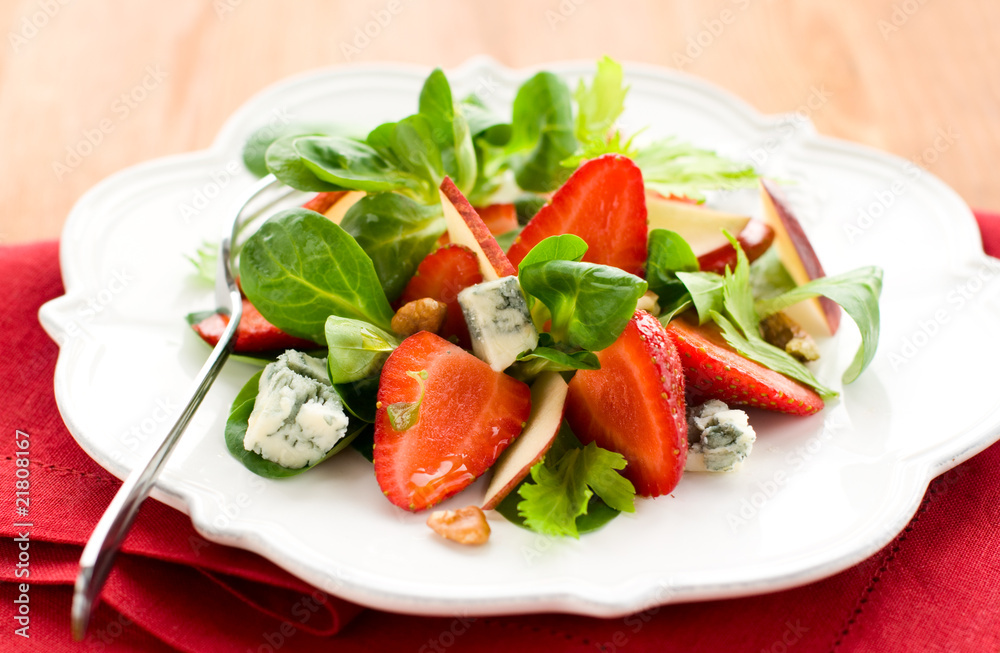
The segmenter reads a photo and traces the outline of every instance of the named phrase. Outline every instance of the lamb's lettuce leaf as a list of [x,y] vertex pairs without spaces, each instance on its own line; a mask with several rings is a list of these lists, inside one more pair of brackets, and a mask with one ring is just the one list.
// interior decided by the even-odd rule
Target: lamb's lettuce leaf
[[557,76],[549,72],[540,72],[524,83],[519,89],[514,100],[511,137],[505,148],[505,155],[509,160],[517,182],[522,189],[537,192],[549,192],[555,190],[568,178],[572,171],[561,165],[562,161],[573,154],[578,146],[574,127],[572,97],[566,84]]
[[677,276],[677,272],[697,272],[699,268],[698,260],[688,243],[676,232],[663,229],[652,229],[648,237],[648,255],[646,265],[646,279],[650,290],[657,295],[661,306],[669,306],[674,304],[688,292],[687,287]]
[[551,316],[551,334],[556,342],[592,351],[599,351],[614,343],[636,310],[637,300],[645,293],[647,286],[645,281],[620,269],[599,264],[560,260],[551,260],[524,267],[518,272],[522,290],[544,304]]
[[378,374],[389,355],[400,344],[400,340],[392,333],[367,322],[330,315],[325,322],[325,335],[328,348],[327,363],[330,380],[334,385],[352,383]]

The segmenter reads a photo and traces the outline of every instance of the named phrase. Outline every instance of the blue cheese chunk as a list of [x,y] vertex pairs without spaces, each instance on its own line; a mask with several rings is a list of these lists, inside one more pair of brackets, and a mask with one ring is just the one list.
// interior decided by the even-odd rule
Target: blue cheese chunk
[[487,363],[496,371],[502,371],[512,364],[520,353],[534,349],[538,342],[538,334],[531,319],[526,300],[516,277],[508,276],[500,279],[471,286],[460,292],[458,297],[470,334],[474,354]]
[[688,428],[689,448],[685,470],[700,472],[729,472],[737,470],[750,453],[756,438],[755,431],[749,424],[746,412],[736,409],[730,409],[723,401],[711,400],[701,405],[690,408],[688,412]]
[[244,449],[256,452],[266,459],[287,468],[296,469],[311,465],[321,460],[346,434],[349,421],[340,399],[328,379],[325,359],[318,359],[290,349],[265,367],[260,379],[257,395],[244,440]]

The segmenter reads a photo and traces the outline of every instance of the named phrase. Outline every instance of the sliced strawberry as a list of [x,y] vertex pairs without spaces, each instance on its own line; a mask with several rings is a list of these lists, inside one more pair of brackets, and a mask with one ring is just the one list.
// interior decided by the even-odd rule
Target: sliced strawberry
[[718,328],[713,324],[695,326],[681,319],[675,319],[665,328],[681,355],[681,362],[684,368],[688,391],[693,399],[718,399],[729,404],[744,405],[796,415],[810,415],[822,409],[825,403],[815,392],[779,373],[741,356],[727,344]]
[[647,253],[647,212],[642,175],[638,167],[625,156],[608,154],[584,163],[553,196],[551,200],[528,223],[508,252],[508,257],[513,265],[517,266],[531,248],[546,237],[569,233],[577,235],[587,242],[589,249],[582,260],[618,267],[632,274],[642,275]]
[[[381,489],[394,505],[413,511],[425,509],[464,489],[492,465],[503,450],[519,435],[530,412],[530,391],[527,385],[491,368],[473,355],[429,332],[419,332],[403,341],[387,360],[381,372],[374,436],[374,461],[376,479]],[[390,406],[420,401],[415,414],[396,431],[389,415]]]
[[446,304],[448,308],[446,320],[438,334],[445,338],[455,338],[458,344],[467,349],[472,346],[467,326],[460,306],[457,300],[458,293],[465,288],[484,281],[477,256],[469,249],[463,246],[451,244],[440,248],[428,255],[419,265],[416,273],[411,279],[398,300],[399,305],[422,298],[431,298]]
[[673,491],[684,469],[688,447],[683,372],[677,352],[658,320],[644,310],[638,310],[614,344],[596,354],[600,362],[600,370],[579,370],[570,381],[565,418],[582,443],[596,442],[599,446],[622,453],[628,463],[623,473],[635,486],[638,493],[647,496],[658,496]]
[[302,207],[319,213],[324,214],[349,191],[333,191],[331,192],[321,192],[304,204]]
[[476,207],[475,210],[494,236],[498,236],[510,232],[518,227],[517,215],[515,205],[511,203],[499,203],[490,205],[483,207]]
[[[321,347],[315,343],[289,335],[268,322],[248,300],[243,298],[243,314],[237,329],[233,352],[239,353],[260,353],[274,351],[283,351],[287,349],[315,349]],[[229,317],[218,313],[211,313],[191,326],[204,341],[213,346],[217,344],[229,321]]]
[[[515,204],[492,204],[484,207],[474,207],[477,212],[493,236],[500,236],[519,227]],[[442,246],[450,243],[450,235],[446,232],[438,239],[438,244]]]

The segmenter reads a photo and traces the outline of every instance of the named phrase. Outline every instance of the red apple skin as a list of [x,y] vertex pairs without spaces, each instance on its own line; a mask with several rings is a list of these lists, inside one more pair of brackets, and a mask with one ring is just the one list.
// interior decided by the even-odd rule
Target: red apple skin
[[[771,201],[780,220],[790,239],[810,280],[826,276],[825,272],[814,249],[804,231],[801,224],[789,209],[780,191],[769,181],[761,179],[761,186]],[[819,296],[818,300],[825,316],[831,335],[836,333],[840,325],[841,311],[839,305],[824,296]]]
[[538,455],[529,463],[523,467],[522,471],[503,487],[499,490],[481,506],[481,510],[491,510],[496,508],[510,493],[515,488],[528,476],[531,468],[541,460],[550,448],[555,439],[558,434],[558,427],[548,442],[538,453]]
[[[737,237],[737,241],[745,253],[749,261],[752,262],[761,256],[771,245],[774,239],[774,230],[762,220],[751,219]],[[728,244],[698,257],[699,266],[701,271],[714,272],[722,275],[728,265],[733,270],[737,262],[737,251],[732,245]]]
[[495,271],[498,277],[517,276],[517,271],[507,257],[491,232],[472,206],[450,178],[446,176],[440,185],[440,190],[457,211],[469,228],[472,234]]

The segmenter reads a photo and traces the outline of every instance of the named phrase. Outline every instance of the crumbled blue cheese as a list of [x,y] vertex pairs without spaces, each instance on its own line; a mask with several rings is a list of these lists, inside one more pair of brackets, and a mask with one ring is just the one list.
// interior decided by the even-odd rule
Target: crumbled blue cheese
[[349,421],[339,397],[328,379],[325,359],[318,359],[290,349],[265,367],[260,379],[257,395],[244,440],[245,449],[259,454],[264,458],[287,468],[298,469],[318,462],[345,436]]
[[743,410],[731,409],[723,402],[718,400],[711,400],[701,405],[688,409],[688,431],[689,447],[685,471],[727,472],[735,471],[750,454],[756,438],[755,432],[748,422],[748,416]]
[[487,363],[496,371],[502,371],[512,364],[520,353],[534,349],[538,342],[538,334],[533,324],[526,300],[516,277],[508,276],[500,279],[471,286],[460,292],[458,297],[470,334],[474,354]]

